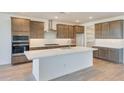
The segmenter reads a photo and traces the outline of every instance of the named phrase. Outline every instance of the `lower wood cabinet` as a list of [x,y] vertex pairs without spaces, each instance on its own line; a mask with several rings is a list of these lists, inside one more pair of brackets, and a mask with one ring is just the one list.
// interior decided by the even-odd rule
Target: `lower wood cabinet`
[[12,56],[12,62],[13,66],[15,64],[25,63],[30,61],[27,59],[25,55],[18,55],[16,56]]
[[93,47],[99,49],[95,51],[94,50],[93,55],[94,57],[99,58],[104,60],[108,60],[108,61],[116,63],[123,64],[123,49],[119,49],[107,48],[97,47]]
[[108,60],[113,62],[116,63],[123,63],[123,49],[109,49],[108,54]]
[[108,48],[99,48],[98,53],[99,51],[99,58],[106,59],[108,58]]
[[93,57],[94,57],[98,58],[99,56],[99,52],[100,51],[97,50],[93,51]]

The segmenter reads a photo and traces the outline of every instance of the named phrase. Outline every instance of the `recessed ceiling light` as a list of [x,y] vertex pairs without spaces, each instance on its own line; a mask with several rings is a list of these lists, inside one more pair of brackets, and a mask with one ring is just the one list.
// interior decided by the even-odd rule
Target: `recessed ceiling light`
[[92,15],[91,17],[90,15],[89,19],[93,19]]
[[58,19],[58,16],[53,17],[56,19]]
[[76,23],[79,23],[81,21],[77,20],[76,19]]

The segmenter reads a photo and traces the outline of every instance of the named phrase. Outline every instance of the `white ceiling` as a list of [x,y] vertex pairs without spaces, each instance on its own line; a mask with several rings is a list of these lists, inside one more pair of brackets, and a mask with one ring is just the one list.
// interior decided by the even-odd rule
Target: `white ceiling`
[[[84,23],[97,20],[108,18],[113,17],[124,15],[124,12],[6,12],[7,14],[11,14],[23,16],[34,17],[38,18],[51,19],[60,21],[65,22],[66,22],[77,23],[74,21],[79,20],[79,23]],[[90,16],[94,17],[92,18],[94,19],[89,19]],[[57,19],[53,18],[56,16],[59,18]]]

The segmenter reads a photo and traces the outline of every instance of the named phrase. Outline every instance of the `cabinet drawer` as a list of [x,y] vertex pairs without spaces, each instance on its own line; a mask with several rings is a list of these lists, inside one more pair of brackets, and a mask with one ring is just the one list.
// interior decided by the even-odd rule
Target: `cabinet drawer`
[[97,50],[95,51],[93,51],[93,57],[94,57],[98,58],[99,56],[99,51]]
[[108,48],[99,48],[99,58],[106,59],[108,59]]
[[29,61],[26,57],[25,55],[20,55],[18,56],[12,56],[12,64],[16,64],[20,63],[29,62]]

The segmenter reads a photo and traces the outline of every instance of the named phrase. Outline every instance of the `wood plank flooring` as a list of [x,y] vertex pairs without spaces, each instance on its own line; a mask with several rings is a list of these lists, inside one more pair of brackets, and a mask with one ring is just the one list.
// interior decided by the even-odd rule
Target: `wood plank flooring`
[[0,66],[0,81],[20,81],[29,80],[27,79],[31,76],[32,68],[32,64],[30,63],[25,63],[27,64],[22,64],[11,66],[13,65]]
[[[124,80],[124,64],[116,64],[109,62],[98,59],[94,59],[94,66],[86,69],[75,72],[58,78],[52,80],[55,81],[119,81],[117,80],[121,81]],[[34,80],[33,76],[31,72],[32,72],[32,63],[28,63],[26,64],[22,64],[13,66],[11,65],[4,66],[0,66],[0,81],[25,81],[23,80],[27,81]]]

